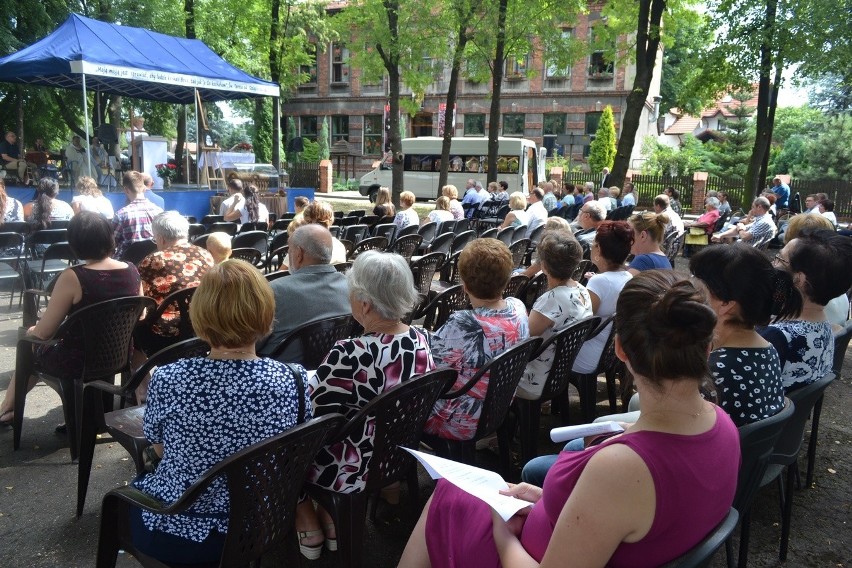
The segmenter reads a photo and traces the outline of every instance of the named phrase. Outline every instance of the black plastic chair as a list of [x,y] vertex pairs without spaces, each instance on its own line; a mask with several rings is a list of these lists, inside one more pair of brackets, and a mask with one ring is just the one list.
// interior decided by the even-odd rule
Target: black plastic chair
[[215,215],[209,214],[202,217],[201,224],[208,226],[218,222],[224,222],[224,217],[221,215]]
[[48,281],[64,270],[77,262],[77,257],[67,242],[60,242],[49,245],[47,249],[42,256],[40,270],[31,272],[33,279],[33,285],[42,290]]
[[359,210],[355,209],[350,211],[345,216],[352,217],[360,218],[366,215],[366,210]]
[[731,508],[721,523],[705,538],[688,552],[677,559],[664,565],[662,568],[707,568],[717,552],[731,537],[739,519],[739,515],[736,509]]
[[[84,383],[100,379],[112,381],[117,373],[128,377],[130,370],[129,355],[133,331],[143,311],[155,308],[156,304],[151,298],[134,296],[118,298],[96,303],[81,309],[72,314],[64,321],[51,339],[45,341],[32,337],[24,337],[18,340],[16,352],[15,384],[14,449],[19,450],[29,377],[34,375],[46,382],[56,390],[62,400],[72,462],[78,457],[79,412],[81,408]],[[55,377],[46,373],[33,354],[33,348],[38,345],[52,345],[71,335],[82,338],[84,361],[83,370],[80,378]]]
[[[596,414],[598,375],[610,372],[616,361],[614,345],[615,331],[614,323],[607,332],[606,327],[615,320],[614,314],[600,323],[598,327],[587,336],[586,341],[601,333],[609,333],[596,368],[594,372],[585,374],[571,372],[570,382],[578,389],[583,422],[593,422]],[[567,391],[564,392],[560,401],[560,406],[563,424],[569,424]]]
[[438,236],[447,233],[455,233],[455,227],[458,221],[456,220],[448,220],[440,223],[440,224],[437,230],[436,236]]
[[[798,476],[798,458],[802,445],[806,423],[816,402],[836,377],[833,372],[810,384],[788,392],[787,396],[794,404],[793,414],[785,424],[776,442],[769,460],[769,464],[760,483],[760,488],[777,479],[779,483],[779,492],[782,496],[782,516],[779,558],[781,562],[786,562],[792,513],[793,486]],[[740,553],[740,562],[747,558],[747,539],[741,538]],[[750,510],[746,510],[743,517],[742,530],[747,532],[747,526],[750,521]],[[786,481],[782,474],[786,467]]]
[[207,233],[206,227],[203,224],[197,223],[195,224],[190,224],[188,231],[188,239],[191,241],[196,238]]
[[114,568],[119,550],[126,550],[145,566],[165,566],[159,562],[140,553],[135,547],[130,536],[128,519],[131,507],[166,515],[178,514],[190,507],[209,487],[213,481],[222,478],[226,480],[229,497],[228,532],[219,566],[241,566],[258,561],[265,552],[283,545],[291,530],[301,489],[314,458],[331,433],[343,423],[342,415],[332,414],[295,427],[240,451],[211,468],[171,505],[166,506],[131,485],[110,491],[103,499],[96,568]]
[[228,234],[232,237],[236,235],[238,230],[238,226],[236,222],[220,221],[211,223],[208,227],[208,233],[217,232],[224,232]]
[[[103,380],[95,380],[84,385],[81,418],[80,450],[78,469],[77,516],[82,516],[96,443],[97,432],[105,431],[129,453],[133,460],[138,474],[144,472],[143,451],[150,444],[144,436],[143,425],[145,406],[137,406],[135,391],[146,377],[156,368],[186,358],[206,356],[209,352],[209,347],[202,339],[192,338],[174,344],[155,353],[134,373],[126,384],[119,385]],[[105,397],[119,397],[122,408],[109,412],[104,411],[112,405],[104,405]]]
[[514,402],[518,413],[519,421],[522,463],[526,463],[538,455],[537,451],[538,434],[541,412],[541,406],[543,402],[555,399],[567,392],[573,363],[586,338],[600,323],[600,317],[593,316],[577,322],[555,333],[545,341],[531,357],[531,361],[542,355],[548,348],[553,347],[552,362],[542,393],[538,399],[532,400],[517,397]]
[[495,227],[501,224],[510,210],[509,204],[504,204],[499,207],[494,215],[487,215],[479,219],[479,226],[493,226]]
[[137,265],[147,256],[152,253],[157,251],[157,244],[151,239],[144,239],[146,240],[137,241],[130,243],[122,255],[121,260],[125,262]]
[[420,226],[416,225],[409,225],[404,228],[397,231],[396,236],[396,240],[404,236],[420,234],[419,233]]
[[547,289],[547,277],[542,271],[530,279],[530,280],[523,290],[519,292],[520,298],[524,302],[528,312],[531,310],[535,302]]
[[178,334],[172,338],[172,343],[177,343],[196,337],[191,321],[189,310],[189,305],[197,287],[193,286],[174,291],[162,300],[155,310],[149,311],[146,315],[145,319],[136,326],[137,333],[143,328],[147,328],[147,333],[153,333],[152,327],[160,322],[167,311],[177,312],[178,327]]
[[271,353],[270,357],[280,361],[282,356],[292,344],[299,344],[301,348],[301,356],[297,360],[285,361],[298,363],[307,369],[317,369],[336,342],[349,337],[353,319],[350,313],[345,315],[322,319],[304,324],[295,329],[277,345]]
[[261,256],[265,256],[268,251],[269,244],[268,235],[265,231],[256,230],[254,231],[241,232],[233,238],[231,243],[232,249],[247,248],[252,248],[258,250],[261,254]]
[[359,219],[359,223],[368,225],[371,229],[376,226],[379,221],[380,217],[377,215],[364,215]]
[[428,249],[429,253],[435,253],[437,252],[445,254],[449,256],[451,252],[453,241],[455,237],[454,233],[450,232],[437,235],[432,241]]
[[358,224],[360,217],[358,216],[347,216],[345,217],[335,218],[333,225],[338,226],[344,228]]
[[513,274],[510,278],[508,283],[503,292],[503,298],[514,297],[520,299],[520,295],[523,289],[527,286],[529,279],[525,274]]
[[397,227],[395,223],[385,223],[373,226],[372,231],[373,237],[385,237],[389,243],[393,242],[397,231]]
[[541,338],[529,338],[514,345],[487,363],[461,388],[442,394],[438,399],[454,399],[467,394],[486,374],[489,378],[485,396],[481,403],[481,411],[474,436],[469,440],[451,440],[428,435],[428,442],[441,456],[472,465],[475,461],[475,446],[477,441],[497,432],[500,455],[500,465],[504,475],[508,474],[511,466],[508,429],[504,425],[516,389],[532,353],[536,351],[542,342]]
[[528,225],[522,225],[514,227],[511,242],[513,243],[525,238],[527,238],[528,229]]
[[452,285],[460,284],[461,280],[458,268],[458,262],[462,251],[459,250],[447,258],[443,265],[439,268],[440,274],[438,283],[433,283],[429,289],[433,292],[440,292]]
[[495,228],[490,228],[486,230],[478,237],[481,238],[495,238],[496,240],[499,230],[500,229]]
[[370,250],[384,251],[388,245],[388,238],[381,236],[376,237],[372,237],[366,238],[357,243],[349,257],[348,255],[348,260],[354,260],[360,253]]
[[512,238],[514,234],[514,227],[510,226],[498,230],[495,238],[503,242],[508,247],[513,243]]
[[[265,263],[265,270],[268,272],[278,268],[278,264],[272,263],[276,258],[273,252],[288,244],[289,238],[289,233],[285,230],[275,235],[270,242],[266,256]],[[283,259],[283,254],[278,260],[279,264],[281,259]]]
[[[752,502],[760,486],[776,444],[787,422],[792,418],[794,411],[794,404],[787,398],[784,409],[774,415],[756,422],[739,427],[741,461],[733,507],[741,512],[742,523],[739,547],[739,566],[746,567],[747,561],[750,523],[748,517]],[[734,565],[733,543],[728,539],[726,546],[729,567]]]
[[239,229],[238,234],[240,234],[255,231],[261,231],[265,233],[269,230],[269,223],[264,221],[258,221],[256,222],[247,222],[242,224]]
[[410,267],[413,274],[415,286],[422,298],[427,298],[431,288],[431,284],[435,274],[444,261],[447,256],[443,253],[430,253],[410,262]]
[[256,267],[260,268],[262,264],[263,258],[261,252],[254,248],[237,248],[232,250],[230,258],[242,260]]
[[37,230],[27,235],[26,240],[26,248],[30,259],[39,259],[50,244],[68,241],[66,228],[56,229],[52,228]]
[[410,262],[412,257],[417,250],[422,241],[422,237],[416,233],[398,237],[387,249],[387,252],[398,254]]
[[440,292],[425,305],[421,307],[412,315],[411,320],[416,320],[424,318],[423,327],[429,330],[434,331],[442,327],[454,312],[466,309],[470,309],[470,302],[464,290],[462,285],[458,284],[447,288]]
[[527,251],[530,245],[530,240],[526,238],[522,238],[512,243],[509,247],[510,253],[512,254],[513,264],[513,268],[518,268],[523,266]]
[[348,240],[357,245],[362,240],[366,238],[369,232],[369,228],[367,225],[359,224],[353,224],[355,225],[348,226],[344,228],[341,240]]
[[457,373],[454,369],[438,369],[419,376],[415,376],[395,387],[381,393],[360,410],[332,440],[345,440],[351,436],[362,437],[366,422],[371,421],[373,426],[373,451],[366,466],[366,485],[363,491],[340,493],[309,483],[305,489],[333,516],[338,540],[338,566],[347,567],[359,566],[365,541],[364,530],[368,498],[392,483],[406,479],[412,505],[417,509],[418,499],[417,471],[415,459],[402,448],[417,448],[427,419],[441,391],[455,380]]
[[422,225],[418,228],[418,234],[422,237],[422,241],[419,250],[423,251],[427,250],[431,243],[437,235],[437,223],[429,222]]
[[469,230],[461,233],[457,233],[452,242],[450,254],[453,254],[457,252],[461,252],[467,245],[477,238],[475,231]]
[[9,306],[11,310],[14,297],[15,285],[19,279],[21,281],[22,297],[23,300],[23,290],[27,288],[28,284],[24,276],[28,269],[24,256],[25,237],[22,234],[10,232],[4,232],[0,234],[0,280],[14,280],[10,294],[10,301]]

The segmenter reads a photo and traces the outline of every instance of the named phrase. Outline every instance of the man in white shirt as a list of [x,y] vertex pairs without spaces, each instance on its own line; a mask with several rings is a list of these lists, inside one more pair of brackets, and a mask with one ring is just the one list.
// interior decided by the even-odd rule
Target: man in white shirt
[[475,185],[478,194],[480,198],[480,202],[483,203],[492,199],[491,195],[482,185],[481,181],[476,181]]
[[237,178],[232,178],[228,180],[227,186],[229,194],[229,196],[220,204],[219,215],[224,216],[225,212],[231,207],[235,200],[243,200],[243,190],[242,181]]
[[634,184],[631,182],[625,182],[622,197],[622,206],[636,206],[636,199],[634,191]]
[[610,198],[610,193],[609,189],[604,187],[598,191],[598,197],[597,201],[601,203],[608,213],[612,208],[612,202]]
[[527,198],[530,204],[526,211],[529,218],[526,238],[530,238],[531,234],[538,226],[542,225],[547,221],[548,213],[543,204],[544,193],[541,189],[536,187],[531,190]]
[[552,181],[548,181],[543,184],[544,196],[542,203],[545,209],[549,212],[554,209],[556,209],[558,204],[558,200],[554,194],[554,184]]
[[683,220],[680,217],[670,206],[669,196],[660,193],[654,200],[654,209],[657,214],[663,213],[668,216],[669,220],[666,231],[673,227],[679,235],[685,231]]

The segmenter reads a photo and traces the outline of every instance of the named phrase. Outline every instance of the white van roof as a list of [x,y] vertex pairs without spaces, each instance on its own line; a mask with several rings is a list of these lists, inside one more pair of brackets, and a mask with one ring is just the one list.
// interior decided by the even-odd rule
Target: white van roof
[[[427,137],[407,138],[402,140],[402,149],[404,153],[439,153],[444,138],[431,136]],[[453,137],[451,144],[451,152],[463,154],[483,153],[487,151],[488,137]],[[502,152],[509,151],[513,154],[517,153],[521,147],[536,147],[534,142],[527,139],[511,137],[498,137],[498,145]]]

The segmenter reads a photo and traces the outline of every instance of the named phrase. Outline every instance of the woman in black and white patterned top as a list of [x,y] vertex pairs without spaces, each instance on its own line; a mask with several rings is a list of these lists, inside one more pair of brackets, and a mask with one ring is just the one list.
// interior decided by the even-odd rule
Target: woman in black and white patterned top
[[736,425],[741,426],[774,415],[784,407],[784,392],[781,376],[781,363],[775,347],[755,332],[755,326],[768,323],[773,313],[783,317],[796,317],[801,310],[802,300],[789,274],[774,269],[769,261],[757,250],[746,244],[706,247],[690,260],[690,269],[695,277],[701,279],[708,288],[710,304],[718,317],[714,335],[714,349],[708,358],[718,404],[729,414]]

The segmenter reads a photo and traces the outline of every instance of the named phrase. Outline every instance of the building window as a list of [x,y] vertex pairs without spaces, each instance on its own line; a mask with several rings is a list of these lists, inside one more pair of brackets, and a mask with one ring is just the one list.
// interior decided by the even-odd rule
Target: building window
[[307,138],[313,141],[317,141],[318,129],[318,121],[317,116],[302,116],[300,119],[300,133],[303,138]]
[[[614,63],[606,57],[605,49],[596,49],[590,56],[588,73],[590,78],[608,79],[612,78],[614,71]],[[595,46],[594,29],[590,30],[590,45]]]
[[[596,134],[602,113],[598,111],[596,112],[588,112],[585,116],[585,128],[584,133],[590,137],[590,140],[593,140]],[[583,147],[583,156],[588,157],[590,149],[589,145]]]
[[382,155],[383,123],[383,118],[381,114],[376,115],[364,115],[363,140],[363,155]]
[[302,85],[307,86],[315,86],[317,82],[318,69],[316,57],[317,53],[317,48],[316,44],[312,43],[307,46],[306,51],[312,59],[312,63],[307,65],[301,65],[299,69],[301,74],[308,77]]
[[525,114],[521,113],[509,113],[503,115],[503,136],[523,136],[525,129]]
[[[561,79],[568,78],[570,75],[571,66],[567,65],[563,67],[558,65],[555,60],[545,60],[545,79]],[[561,33],[562,44],[566,44],[571,38],[573,31],[569,29],[564,29]]]
[[485,136],[485,114],[465,114],[464,119],[464,136]]
[[542,131],[543,137],[543,145],[548,151],[548,156],[563,155],[563,149],[556,144],[556,136],[566,132],[567,115],[564,113],[545,113],[543,116],[543,127]]
[[347,142],[349,137],[349,116],[331,116],[331,143],[333,144],[341,140]]
[[333,43],[331,51],[331,84],[345,84],[349,83],[349,67],[348,63],[349,57],[348,49],[339,44]]
[[505,77],[508,79],[521,79],[526,78],[529,62],[529,55],[526,54],[520,57],[511,57],[507,58],[506,63]]

